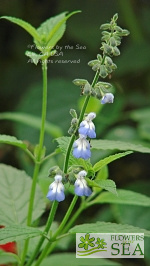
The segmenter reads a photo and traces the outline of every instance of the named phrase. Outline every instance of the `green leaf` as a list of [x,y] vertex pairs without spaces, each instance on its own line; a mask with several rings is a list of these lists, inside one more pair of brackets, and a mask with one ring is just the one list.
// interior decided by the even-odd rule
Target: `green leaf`
[[[4,225],[17,224],[26,224],[26,220],[27,216],[29,199],[32,182],[31,178],[23,171],[17,169],[7,165],[1,164],[0,165],[0,224]],[[43,199],[43,195],[38,185],[37,184],[34,204],[33,213],[33,221],[40,217],[44,211],[45,207],[45,204]]]
[[37,31],[41,37],[42,35],[43,43],[46,47],[43,47],[47,49],[48,47],[48,51],[50,51],[62,37],[65,31],[66,25],[66,20],[73,15],[81,11],[76,11],[71,13],[67,16],[66,15],[67,12],[64,12],[54,17],[52,17],[43,23],[41,25],[37,30]]
[[3,250],[0,250],[0,259],[1,265],[3,263],[4,264],[13,263],[20,262],[20,260],[18,256],[16,254],[8,252],[4,252]]
[[33,26],[26,22],[20,19],[14,17],[8,16],[2,16],[1,19],[5,19],[9,21],[18,25],[27,31],[35,40],[40,41],[40,37],[37,31]]
[[1,229],[0,232],[0,244],[4,244],[10,242],[16,241],[23,240],[34,237],[41,235],[42,235],[42,231],[41,231],[38,229],[32,227],[24,226],[18,224],[16,225],[12,225]]
[[[15,112],[9,113],[11,112],[0,113],[0,120],[4,120],[3,119],[15,121],[23,124],[28,125],[34,128],[40,129],[41,127],[41,120],[40,118],[33,115],[28,114],[19,112]],[[49,122],[46,122],[45,127],[45,131],[50,135],[56,138],[62,136],[62,130],[57,126]]]
[[73,234],[78,233],[91,233],[89,232],[96,233],[101,233],[99,232],[108,233],[144,233],[145,236],[150,237],[150,231],[137,227],[132,226],[127,224],[121,224],[106,222],[95,222],[97,223],[84,224],[75,226],[68,231]]
[[0,135],[0,143],[5,144],[13,145],[21,148],[25,150],[27,149],[27,145],[23,142],[22,141],[17,139],[16,137],[12,136],[4,135]]
[[106,165],[102,168],[101,169],[96,175],[95,181],[96,180],[106,180],[109,176],[108,170],[108,166]]
[[118,196],[113,195],[112,193],[106,192],[101,193],[101,194],[92,201],[92,204],[101,203],[99,204],[105,203],[109,203],[113,204],[113,203],[117,204],[121,204],[136,205],[143,206],[147,207],[150,206],[150,197],[147,196],[139,193],[127,190],[119,189],[117,189]]
[[26,50],[25,55],[31,58],[31,63],[35,63],[33,64],[37,65],[39,60],[43,57],[43,55],[37,54],[33,52],[29,51],[27,51]]
[[150,125],[149,121],[144,121],[146,122],[141,122],[138,127],[138,132],[140,136],[142,139],[150,141]]
[[150,108],[142,108],[144,109],[140,109],[130,112],[130,118],[134,120],[135,121],[142,121],[140,122],[144,121],[148,121],[149,123],[150,119]]
[[93,140],[91,141],[92,149],[109,150],[130,150],[139,152],[144,153],[150,153],[150,148],[145,147],[139,144],[135,144],[121,141],[107,140]]
[[[85,258],[79,259],[81,258],[76,259],[76,254],[74,253],[56,253],[58,254],[53,254],[49,257],[45,258],[41,263],[40,266],[57,265],[62,265],[62,261],[65,262],[64,266],[71,266],[69,265],[76,266],[86,266],[91,266],[91,260],[87,258]],[[121,264],[117,262],[109,261],[111,260],[100,258],[102,259],[96,259],[96,258],[92,260],[92,265],[95,266],[120,266]]]
[[114,181],[109,179],[107,180],[97,180],[93,181],[88,179],[86,179],[89,185],[93,187],[97,187],[102,188],[109,191],[110,192],[116,195],[117,195],[116,186],[115,182]]
[[56,139],[57,142],[59,147],[64,154],[65,154],[69,143],[71,138],[70,137],[62,136],[64,137],[60,137]]
[[[72,108],[76,109],[75,102],[79,95],[78,90],[74,90],[74,85],[69,81],[57,78],[58,79],[54,79],[48,80],[48,98],[47,107],[48,105],[47,114],[47,121],[51,121],[51,123],[58,125],[61,130],[62,128],[63,132],[67,132],[69,127],[70,119],[69,110]],[[40,110],[39,106],[41,106],[41,99],[42,95],[41,84],[37,83],[31,86],[24,95],[21,102],[17,108],[17,111],[31,115],[34,117],[40,117]],[[39,132],[35,129],[27,126],[25,127],[21,124],[15,122],[15,135],[20,139],[28,139],[32,143],[38,143],[39,139]],[[48,130],[46,127],[45,141],[44,144],[47,148],[47,152],[52,152],[56,147],[56,143],[53,143],[51,136],[47,134]],[[55,133],[58,135],[54,138],[64,135]],[[32,119],[30,123],[34,123],[34,119]],[[31,99],[35,99],[34,100],[31,105]],[[54,64],[54,67],[56,67],[57,64]],[[55,68],[54,73],[57,70]],[[61,92],[63,88],[63,93]],[[53,99],[58,99],[56,100]],[[39,125],[40,127],[40,122]]]
[[96,172],[98,171],[104,166],[112,162],[113,161],[118,159],[124,156],[128,155],[132,153],[132,151],[128,151],[128,152],[119,153],[114,155],[112,155],[103,159],[98,162],[93,166],[93,170]]

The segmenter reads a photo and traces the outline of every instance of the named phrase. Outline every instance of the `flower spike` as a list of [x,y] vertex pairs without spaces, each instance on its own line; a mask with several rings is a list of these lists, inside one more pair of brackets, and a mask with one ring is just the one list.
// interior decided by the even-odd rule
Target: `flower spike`
[[61,175],[57,175],[54,177],[55,181],[54,182],[50,184],[49,189],[49,193],[48,191],[47,197],[50,201],[54,201],[55,200],[59,202],[63,201],[65,198],[64,190],[64,186],[61,181],[62,181],[62,177]]

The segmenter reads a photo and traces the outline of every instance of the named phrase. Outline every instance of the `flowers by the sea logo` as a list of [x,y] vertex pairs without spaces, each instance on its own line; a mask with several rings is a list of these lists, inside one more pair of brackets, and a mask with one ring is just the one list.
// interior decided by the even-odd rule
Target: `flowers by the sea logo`
[[113,257],[120,258],[144,258],[144,234],[140,233],[128,233],[130,234],[124,233],[118,233],[114,234],[110,233],[77,233],[76,236],[76,258],[115,258]]
[[98,237],[97,238],[93,237],[90,238],[90,234],[86,233],[88,234],[85,234],[85,236],[81,236],[80,239],[80,243],[78,244],[78,248],[83,250],[78,250],[78,256],[86,256],[102,251],[107,251],[107,244],[104,239],[102,239]]

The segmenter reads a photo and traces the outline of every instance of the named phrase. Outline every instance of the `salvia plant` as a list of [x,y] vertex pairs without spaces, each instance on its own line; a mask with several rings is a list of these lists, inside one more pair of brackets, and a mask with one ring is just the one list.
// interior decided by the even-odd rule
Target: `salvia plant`
[[[0,258],[9,256],[8,261],[21,265],[41,265],[42,261],[49,258],[46,265],[53,265],[51,259],[50,255],[58,244],[60,239],[78,232],[90,232],[91,228],[96,232],[110,232],[112,227],[114,232],[119,232],[125,230],[129,232],[137,232],[135,227],[102,222],[87,224],[83,217],[84,224],[75,226],[76,220],[82,213],[86,209],[95,204],[112,203],[137,204],[137,201],[145,202],[145,207],[148,200],[140,194],[125,190],[116,190],[116,186],[114,180],[108,179],[107,164],[129,154],[134,150],[138,151],[145,152],[144,147],[140,147],[133,144],[129,145],[124,142],[120,142],[101,140],[97,139],[98,133],[94,124],[97,114],[92,110],[87,113],[87,108],[90,98],[94,97],[99,100],[99,105],[111,104],[118,99],[114,99],[114,92],[112,84],[105,80],[109,80],[116,69],[115,58],[120,55],[120,46],[123,37],[129,34],[128,30],[124,29],[117,25],[118,14],[114,15],[109,23],[103,24],[100,28],[102,36],[100,50],[96,57],[88,63],[94,73],[94,77],[92,82],[85,79],[80,79],[76,78],[73,82],[79,89],[79,95],[84,98],[83,104],[80,113],[73,109],[70,110],[71,122],[68,132],[69,136],[63,136],[56,139],[58,146],[54,152],[47,154],[44,144],[47,104],[47,68],[50,57],[55,55],[57,42],[62,38],[66,28],[66,21],[73,15],[80,12],[76,11],[69,14],[66,12],[60,14],[47,20],[36,29],[28,23],[20,19],[6,16],[0,17],[18,25],[24,29],[33,37],[34,45],[39,52],[27,51],[25,53],[35,65],[40,64],[42,68],[43,82],[43,91],[41,121],[39,141],[32,152],[28,143],[17,139],[16,137],[4,135],[0,136],[0,143],[16,146],[24,151],[34,163],[34,168],[33,177],[31,178],[24,172],[7,165],[1,164],[0,169],[1,176],[0,180],[0,223],[3,227],[0,231],[0,244],[3,245],[8,242],[15,242],[16,248],[14,253],[0,253]],[[38,179],[42,164],[47,161],[60,152],[63,156],[63,166],[57,165],[53,165],[47,174],[49,181],[49,187],[47,187],[47,196],[44,196],[38,183]],[[94,149],[99,150],[103,149],[122,150],[123,152],[115,153],[98,161],[93,166],[90,160]],[[68,198],[71,202],[62,220],[59,224],[55,222],[55,217],[58,207],[61,208],[62,202]],[[49,200],[50,211],[45,226],[40,227],[40,218],[46,209],[47,200]],[[62,262],[62,255],[57,254],[58,263]],[[71,260],[75,259],[75,255],[73,255]],[[44,197],[49,199],[44,201]]]

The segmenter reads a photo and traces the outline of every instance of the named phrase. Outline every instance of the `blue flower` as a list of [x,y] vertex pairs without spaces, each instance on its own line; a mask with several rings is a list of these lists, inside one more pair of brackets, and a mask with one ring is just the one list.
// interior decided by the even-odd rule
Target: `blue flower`
[[89,142],[84,135],[79,134],[79,139],[76,140],[73,145],[73,156],[77,158],[81,158],[85,159],[85,160],[90,158],[91,157],[90,144]]
[[101,104],[109,103],[113,103],[114,99],[114,95],[111,93],[106,93],[102,98],[101,100]]
[[93,112],[89,113],[85,119],[86,120],[83,120],[80,124],[79,131],[78,129],[79,133],[80,134],[90,137],[88,138],[96,138],[95,127],[93,122],[92,121],[96,116],[97,115]]
[[87,174],[87,173],[84,169],[82,172],[81,170],[78,174],[77,180],[76,180],[74,185],[75,187],[75,194],[79,196],[90,196],[92,194],[92,190],[87,186],[87,183],[85,179],[84,179]]
[[54,201],[55,200],[59,202],[64,200],[65,198],[64,190],[64,186],[61,181],[62,181],[62,177],[61,175],[57,175],[54,177],[55,181],[54,182],[50,184],[49,189],[49,193],[48,191],[47,198],[52,201]]

